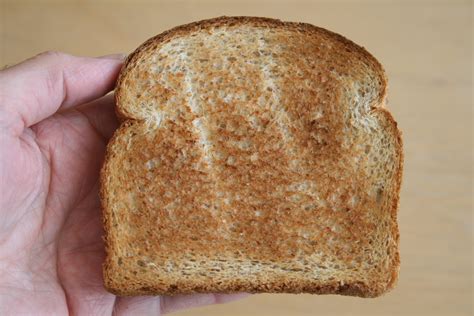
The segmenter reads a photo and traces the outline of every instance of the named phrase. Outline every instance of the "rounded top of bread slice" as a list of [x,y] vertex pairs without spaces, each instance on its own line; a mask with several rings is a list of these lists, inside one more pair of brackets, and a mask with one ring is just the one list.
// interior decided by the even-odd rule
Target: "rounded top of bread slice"
[[104,269],[107,288],[122,294],[213,292],[220,291],[255,291],[335,293],[375,297],[392,287],[399,273],[398,230],[396,218],[403,160],[401,138],[395,121],[385,108],[386,80],[382,66],[366,50],[341,36],[310,24],[283,22],[274,19],[243,17],[224,17],[180,26],[150,39],[129,56],[122,70],[116,90],[117,112],[124,121],[109,145],[101,179],[101,194],[106,232],[107,259]]
[[[226,39],[222,38],[226,32],[229,37],[236,36],[235,41],[257,40],[258,36],[252,32],[259,31],[261,35],[258,41],[265,41],[267,36],[273,40],[272,44],[276,44],[284,49],[286,43],[293,43],[295,47],[300,44],[299,51],[293,51],[289,58],[301,58],[320,59],[327,67],[318,70],[323,74],[338,73],[369,85],[371,90],[377,93],[372,96],[371,106],[377,106],[383,104],[386,94],[387,82],[384,70],[378,61],[362,47],[338,34],[310,24],[293,22],[284,22],[275,19],[255,17],[220,17],[179,26],[149,39],[128,56],[118,81],[116,91],[119,114],[129,118],[134,118],[133,111],[126,106],[127,102],[135,102],[134,96],[128,96],[132,99],[127,101],[127,94],[122,87],[131,88],[125,81],[129,80],[134,81],[139,72],[150,63],[150,59],[161,49],[172,41],[176,47],[180,41],[188,41],[193,37],[203,36],[207,38],[203,42],[210,43],[210,47],[199,46],[191,47],[183,43],[188,48],[195,50],[203,50],[216,49],[211,45],[225,44]],[[237,64],[242,59],[255,59],[258,50],[246,52],[250,55],[230,56],[236,58]],[[170,55],[163,54],[159,58],[165,59],[181,58],[179,50],[170,51]],[[231,54],[238,52],[241,49],[235,47],[227,47]],[[253,47],[244,47],[244,49],[257,48],[252,41]],[[268,49],[274,49],[271,44],[267,44]],[[191,57],[190,60],[198,61]]]

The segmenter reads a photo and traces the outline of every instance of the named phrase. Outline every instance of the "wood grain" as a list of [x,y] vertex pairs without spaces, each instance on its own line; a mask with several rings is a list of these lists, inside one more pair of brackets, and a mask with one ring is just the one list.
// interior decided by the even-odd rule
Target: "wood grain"
[[290,1],[241,1],[227,2],[203,0],[185,2],[133,1],[2,1],[0,9],[0,67],[18,62],[41,51],[53,49],[80,55],[101,55],[117,52],[130,52],[146,39],[170,27],[195,20],[221,15],[257,15],[312,23],[340,33],[364,46],[379,59],[386,69],[389,79],[389,105],[404,134],[406,160],[399,215],[402,266],[398,288],[385,296],[374,300],[333,296],[289,295],[255,295],[248,299],[225,305],[211,306],[181,312],[174,315],[450,315],[470,315],[473,311],[472,299],[473,295],[472,247],[473,229],[472,118],[472,3],[468,1]]

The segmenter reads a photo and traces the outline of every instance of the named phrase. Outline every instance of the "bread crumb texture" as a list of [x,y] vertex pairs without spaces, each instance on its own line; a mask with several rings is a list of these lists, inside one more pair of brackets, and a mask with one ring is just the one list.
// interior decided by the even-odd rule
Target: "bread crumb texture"
[[177,27],[150,39],[129,56],[121,72],[116,92],[117,112],[123,121],[108,146],[106,159],[101,174],[101,191],[107,256],[104,266],[105,285],[111,292],[122,295],[165,294],[204,292],[274,292],[338,294],[372,297],[380,295],[393,287],[398,275],[399,265],[397,214],[402,168],[402,143],[396,122],[385,108],[386,78],[381,65],[364,49],[339,35],[308,24],[284,22],[266,18],[222,17]]

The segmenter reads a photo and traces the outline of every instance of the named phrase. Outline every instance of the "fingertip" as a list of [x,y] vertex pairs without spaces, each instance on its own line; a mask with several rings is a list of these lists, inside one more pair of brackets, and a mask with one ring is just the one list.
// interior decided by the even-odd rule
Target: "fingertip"
[[251,295],[247,293],[235,293],[233,294],[191,294],[187,295],[165,296],[161,296],[161,309],[162,313],[169,313],[184,309],[203,306],[213,304],[219,304],[228,303]]
[[127,54],[121,53],[117,53],[113,54],[110,54],[97,57],[97,58],[102,59],[109,59],[123,61],[127,56]]
[[215,294],[216,300],[216,302],[220,304],[225,303],[231,302],[233,301],[242,299],[247,297],[251,295],[250,293],[236,293],[232,294]]

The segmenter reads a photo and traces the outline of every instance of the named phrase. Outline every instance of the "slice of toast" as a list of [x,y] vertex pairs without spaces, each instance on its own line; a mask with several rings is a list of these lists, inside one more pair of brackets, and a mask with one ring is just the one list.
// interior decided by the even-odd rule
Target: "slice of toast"
[[339,35],[308,24],[283,22],[274,19],[247,17],[222,17],[177,27],[150,39],[129,56],[121,72],[116,91],[117,113],[124,120],[109,144],[101,176],[101,198],[103,206],[107,257],[104,266],[105,288],[118,295],[168,294],[202,292],[275,292],[338,294],[375,297],[392,288],[398,277],[399,263],[397,213],[403,161],[401,136],[396,123],[385,107],[386,78],[380,63],[364,49]]

